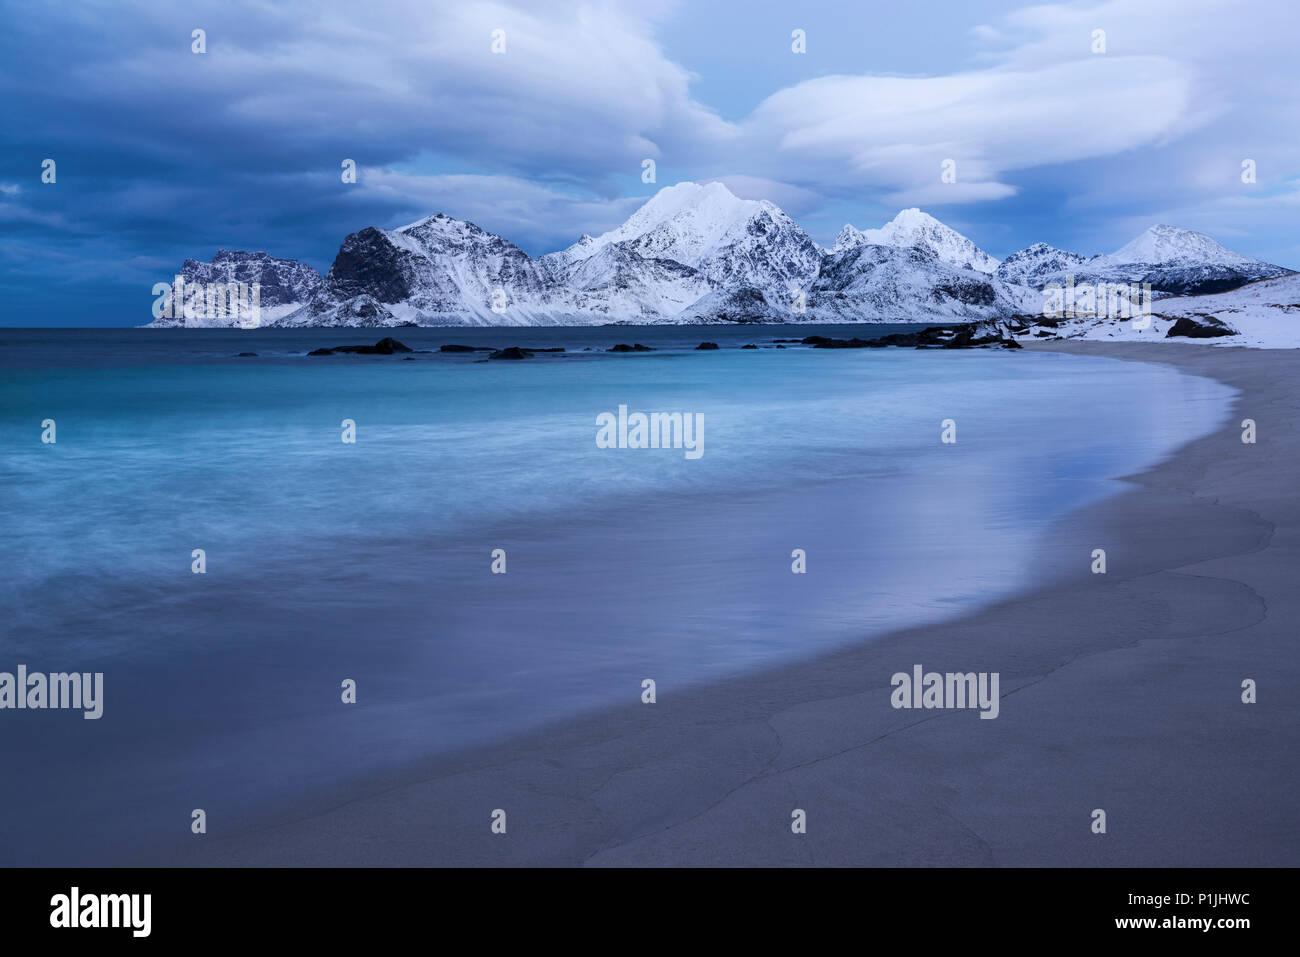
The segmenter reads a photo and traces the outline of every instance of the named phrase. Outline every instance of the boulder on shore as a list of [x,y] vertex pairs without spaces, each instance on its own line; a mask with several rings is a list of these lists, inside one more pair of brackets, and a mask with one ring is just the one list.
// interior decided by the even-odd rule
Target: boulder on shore
[[1166,333],[1166,338],[1178,337],[1197,338],[1207,338],[1231,336],[1236,334],[1233,330],[1219,320],[1206,315],[1204,322],[1184,316],[1178,318]]

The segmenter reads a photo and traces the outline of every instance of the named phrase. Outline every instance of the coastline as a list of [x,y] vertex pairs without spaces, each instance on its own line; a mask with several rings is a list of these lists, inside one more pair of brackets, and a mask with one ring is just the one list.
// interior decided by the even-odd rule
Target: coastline
[[[184,845],[175,860],[142,862],[208,865],[1050,865],[1293,865],[1300,839],[1292,795],[1299,772],[1290,757],[1300,736],[1299,671],[1284,624],[1300,611],[1287,581],[1295,562],[1297,505],[1289,499],[1300,454],[1289,382],[1300,369],[1300,353],[1175,345],[1054,342],[1026,347],[1166,363],[1239,389],[1230,422],[1129,481],[1129,489],[1064,517],[1049,536],[1054,547],[1078,549],[1080,574],[1067,582],[1017,596],[958,620],[903,630],[834,653],[684,692],[577,719],[500,745],[433,762],[426,778],[301,819],[225,839],[213,833]],[[998,720],[982,721],[972,712],[891,709],[889,678],[916,663],[940,670],[1000,672],[1002,701]],[[1107,575],[1090,575],[1087,555],[1099,544],[1108,550]],[[1242,445],[1237,425],[1246,416],[1260,424],[1257,445]],[[792,835],[789,823],[793,808],[807,810],[807,834]],[[490,832],[491,813],[501,807],[509,816],[506,836]],[[1259,704],[1239,700],[1244,677],[1259,682]],[[1107,810],[1108,832],[1092,834],[1092,809]]]

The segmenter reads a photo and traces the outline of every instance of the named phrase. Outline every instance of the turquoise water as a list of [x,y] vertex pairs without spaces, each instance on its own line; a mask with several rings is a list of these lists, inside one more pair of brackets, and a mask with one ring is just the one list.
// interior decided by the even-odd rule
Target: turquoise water
[[[482,363],[482,355],[305,357],[312,347],[378,339],[369,331],[0,330],[0,593],[6,613],[0,640],[0,669],[104,671],[105,705],[99,722],[62,712],[0,712],[0,743],[15,781],[0,801],[6,863],[119,862],[146,846],[188,838],[189,809],[203,806],[223,830],[251,826],[266,815],[372,788],[436,753],[466,748],[592,708],[639,703],[642,678],[655,678],[661,703],[678,689],[967,610],[1066,570],[1034,563],[1044,528],[1066,511],[1117,490],[1113,477],[1136,471],[1224,420],[1229,389],[1161,367],[1029,352],[736,348],[821,331],[811,327],[399,330],[396,337],[421,350],[448,343],[566,347],[565,355]],[[678,450],[596,448],[596,416],[618,409],[702,414],[704,455],[693,461]],[[655,353],[608,355],[608,345],[639,341]],[[957,420],[957,444],[940,443],[941,420]],[[491,551],[506,549],[507,574],[491,575]],[[794,548],[806,550],[808,574],[790,573]],[[343,679],[357,681],[357,704],[340,703]],[[42,420],[57,421],[57,444],[41,444]],[[207,574],[190,573],[194,548],[206,550]],[[356,421],[356,444],[340,441],[343,419]],[[828,335],[869,335],[880,330],[839,326]],[[692,351],[705,338],[725,348]]]

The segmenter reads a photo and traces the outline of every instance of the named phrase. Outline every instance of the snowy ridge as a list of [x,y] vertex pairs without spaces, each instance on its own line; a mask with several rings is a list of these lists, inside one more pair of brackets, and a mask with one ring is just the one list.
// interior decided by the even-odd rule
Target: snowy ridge
[[[323,280],[314,268],[295,260],[275,258],[264,252],[236,251],[221,249],[207,263],[187,258],[178,273],[185,283],[209,286],[234,283],[257,287],[260,310],[258,325],[271,325],[302,308],[310,299]],[[187,317],[182,309],[174,309],[174,317],[159,317],[150,324],[157,327],[213,328],[238,327],[249,319],[223,315],[207,315],[205,309]]]
[[1202,233],[1165,225],[1158,225],[1150,228],[1115,252],[1087,258],[1040,243],[1010,255],[999,269],[999,278],[1040,289],[1048,283],[1089,283],[1150,284],[1156,296],[1218,293],[1253,281],[1284,275],[1290,270],[1249,258],[1228,249]]
[[192,276],[262,276],[277,300],[262,321],[263,326],[552,325],[611,323],[985,321],[1041,311],[1044,285],[1073,276],[1077,282],[1150,282],[1158,295],[1219,292],[1290,271],[1235,254],[1201,233],[1156,225],[1111,255],[1089,258],[1039,242],[999,262],[966,237],[919,209],[906,209],[878,230],[845,226],[829,250],[820,247],[787,214],[769,201],[739,199],[720,183],[683,183],[663,188],[618,227],[597,236],[585,235],[568,248],[534,258],[504,238],[440,212],[391,231],[369,226],[345,238],[325,278],[294,260],[274,260],[262,253],[219,253],[210,264],[185,263]]
[[1088,260],[1083,256],[1039,242],[1009,255],[997,268],[995,275],[1002,281],[1039,288],[1046,282],[1079,270]]

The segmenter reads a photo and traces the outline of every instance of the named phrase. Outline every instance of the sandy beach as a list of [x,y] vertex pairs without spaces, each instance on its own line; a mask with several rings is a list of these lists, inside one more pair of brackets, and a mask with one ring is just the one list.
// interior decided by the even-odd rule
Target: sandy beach
[[[1066,516],[1041,545],[1046,562],[1077,554],[1076,578],[1007,600],[960,620],[901,631],[823,657],[684,692],[661,686],[652,706],[630,687],[626,707],[589,715],[509,743],[437,761],[408,783],[250,833],[223,836],[219,827],[145,863],[202,865],[449,865],[1282,866],[1300,862],[1300,662],[1293,623],[1300,619],[1300,544],[1298,351],[1221,348],[1195,344],[1119,344],[1080,342],[1029,346],[1173,365],[1186,373],[1214,378],[1240,391],[1228,424],[1128,482],[1127,491]],[[981,720],[975,710],[904,710],[891,707],[891,676],[918,664],[936,671],[998,672],[1001,698],[997,719]],[[1107,574],[1091,573],[1091,552],[1106,549]],[[1257,443],[1241,442],[1241,419],[1256,421]],[[1242,703],[1243,680],[1257,682],[1258,703]],[[1092,833],[1093,809],[1106,812],[1106,834]],[[791,833],[794,810],[806,812],[806,834]],[[497,808],[506,811],[506,834],[491,829]]]

